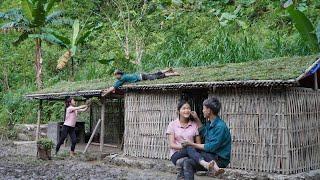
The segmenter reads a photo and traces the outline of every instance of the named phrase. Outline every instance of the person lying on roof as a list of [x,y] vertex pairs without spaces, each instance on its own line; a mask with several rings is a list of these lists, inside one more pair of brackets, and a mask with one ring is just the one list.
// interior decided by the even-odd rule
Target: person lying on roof
[[121,71],[122,70],[117,70],[114,72],[114,76],[115,76],[117,80],[112,87],[109,88],[102,91],[102,96],[107,96],[105,95],[112,93],[110,92],[115,92],[115,90],[120,88],[123,84],[128,83],[135,83],[144,80],[150,80],[161,79],[166,77],[175,76],[179,76],[179,73],[175,72],[172,68],[168,68],[170,69],[160,71],[155,73],[147,74],[142,73],[140,74],[127,74]]

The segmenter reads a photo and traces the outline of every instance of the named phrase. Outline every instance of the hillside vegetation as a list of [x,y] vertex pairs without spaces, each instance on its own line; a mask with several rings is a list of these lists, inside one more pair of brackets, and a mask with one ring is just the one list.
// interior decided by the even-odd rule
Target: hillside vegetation
[[[185,0],[134,0],[130,1],[98,0],[59,0],[54,9],[65,11],[64,16],[73,19],[79,19],[82,28],[85,24],[85,28],[96,26],[101,27],[90,36],[88,42],[78,48],[74,58],[74,76],[71,71],[71,61],[67,62],[67,67],[60,71],[56,70],[57,61],[67,50],[53,44],[43,43],[42,51],[43,59],[43,75],[44,89],[63,81],[78,81],[98,79],[107,79],[115,68],[119,68],[129,72],[142,71],[146,72],[167,67],[175,67],[214,66],[218,64],[234,63],[276,58],[280,57],[305,56],[314,54],[302,40],[299,34],[293,25],[286,11],[282,9],[279,0]],[[12,44],[17,38],[18,32],[10,33],[0,32],[0,81],[0,124],[4,126],[20,123],[34,123],[36,118],[37,103],[25,100],[23,95],[37,90],[35,79],[34,63],[35,59],[35,47],[32,39],[28,39],[16,47]],[[307,0],[296,1],[296,7],[307,15],[316,26],[320,19],[320,2]],[[43,122],[61,120],[64,111],[62,102],[44,102]],[[20,8],[22,3],[18,0],[1,0],[0,5],[0,12],[5,12],[13,8]],[[72,34],[72,27],[65,26],[61,27],[53,27],[59,34],[66,35]]]

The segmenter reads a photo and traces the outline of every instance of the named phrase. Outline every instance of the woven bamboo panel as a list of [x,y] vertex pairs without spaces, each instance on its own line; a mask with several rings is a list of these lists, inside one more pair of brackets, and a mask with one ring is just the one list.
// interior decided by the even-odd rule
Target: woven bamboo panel
[[288,122],[288,152],[289,160],[288,164],[289,168],[289,173],[298,173],[314,169],[320,169],[320,92],[311,89],[299,88],[292,88],[287,91],[287,106],[286,110]]
[[[105,102],[106,111],[105,112],[105,135],[104,142],[107,143],[112,144],[116,144],[120,145],[122,141],[124,130],[124,100],[122,99],[106,99]],[[100,118],[101,114],[100,112],[101,106],[95,103],[92,107],[92,123],[91,132],[92,132],[97,123]],[[100,128],[99,128],[96,133],[98,135],[100,132]],[[99,136],[96,138],[99,139]]]
[[[218,88],[214,89],[209,93],[209,97],[213,96],[218,97],[222,105],[221,116],[227,123],[230,129],[232,137],[232,156],[230,168],[286,174],[297,173],[313,169],[320,169],[320,92],[311,89],[287,87],[288,88],[260,88],[262,87],[248,88],[243,87],[241,88]],[[125,121],[124,150],[125,154],[132,156],[165,159],[169,159],[169,150],[165,133],[168,123],[176,118],[176,105],[182,93],[167,92],[162,94],[154,94],[153,93],[127,93],[125,97]],[[193,100],[191,104],[193,108],[197,107],[196,103],[201,103]]]
[[124,153],[131,156],[152,158],[169,159],[169,154],[168,142],[165,132],[167,127],[170,121],[174,120],[177,116],[176,111],[176,106],[180,96],[177,93],[167,92],[162,94],[140,93],[127,93],[125,97],[125,124],[124,147]]
[[285,109],[286,105],[285,90],[273,90],[266,88],[220,88],[208,95],[218,97],[222,105],[221,112],[221,116],[227,123],[230,129],[232,137],[232,156],[230,168],[258,171],[282,173],[288,168],[288,159],[286,151],[286,125]]

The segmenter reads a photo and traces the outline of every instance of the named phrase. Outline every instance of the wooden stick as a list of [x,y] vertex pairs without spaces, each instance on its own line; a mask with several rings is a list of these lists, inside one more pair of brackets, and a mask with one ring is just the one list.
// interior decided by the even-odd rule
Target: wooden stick
[[36,137],[36,143],[39,139],[40,125],[41,114],[42,108],[42,99],[40,99],[39,104],[38,114],[37,121]]
[[100,155],[102,154],[104,141],[105,121],[105,98],[102,97],[101,100],[101,124],[100,139]]
[[[118,146],[117,145],[107,144],[103,144],[103,146],[107,147],[118,148]],[[93,142],[90,144],[95,145],[99,145],[100,147],[100,143],[95,143]]]
[[101,119],[99,119],[94,129],[88,142],[83,152],[84,153],[86,153],[87,150],[92,141],[95,134],[97,130],[99,125],[100,125]]
[[318,81],[317,72],[315,72],[314,77],[314,89],[317,90],[318,90]]

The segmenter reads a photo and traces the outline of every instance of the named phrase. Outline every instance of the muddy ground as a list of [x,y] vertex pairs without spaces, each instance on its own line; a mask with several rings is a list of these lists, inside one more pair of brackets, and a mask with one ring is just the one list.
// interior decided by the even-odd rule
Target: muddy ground
[[155,171],[138,169],[113,165],[105,162],[100,163],[92,158],[87,158],[77,154],[77,157],[73,158],[68,157],[66,153],[62,153],[58,156],[54,157],[52,161],[46,161],[38,160],[36,157],[27,155],[21,155],[17,150],[16,146],[11,142],[0,142],[0,179],[69,179],[139,179],[175,179],[176,175],[172,173],[159,172]]
[[[44,161],[40,160],[35,157],[35,144],[24,145],[17,143],[0,141],[0,179],[4,179],[8,180],[13,179],[65,179],[69,180],[74,179],[152,179],[160,180],[163,179],[176,179],[176,174],[173,166],[169,161],[150,159],[135,158],[119,155],[115,157],[111,156],[108,156],[100,161],[97,160],[97,153],[89,154],[84,155],[80,153],[75,157],[72,158],[68,156],[68,151],[61,151],[58,156],[53,156],[53,159],[49,161]],[[285,175],[262,173],[230,169],[226,169],[226,173],[216,179],[299,179],[310,179],[315,180],[320,179],[320,170],[316,170],[293,175]],[[195,176],[195,180],[203,180],[214,179],[206,176]]]

